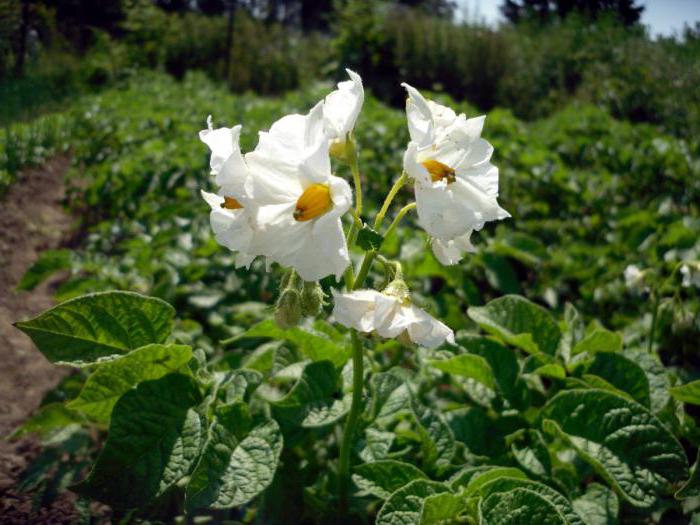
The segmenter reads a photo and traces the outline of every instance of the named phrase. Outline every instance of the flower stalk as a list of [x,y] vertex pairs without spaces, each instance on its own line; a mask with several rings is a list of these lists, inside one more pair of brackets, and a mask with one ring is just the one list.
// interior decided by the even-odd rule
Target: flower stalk
[[352,329],[351,334],[353,369],[353,389],[351,407],[345,423],[340,450],[338,474],[338,483],[339,505],[341,515],[346,515],[348,508],[350,480],[350,456],[352,441],[357,421],[360,413],[363,394],[363,364],[362,343],[356,330]]

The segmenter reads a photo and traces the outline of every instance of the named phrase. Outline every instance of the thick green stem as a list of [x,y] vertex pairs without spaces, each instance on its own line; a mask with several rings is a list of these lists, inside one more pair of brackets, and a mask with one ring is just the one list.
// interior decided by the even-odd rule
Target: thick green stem
[[[347,242],[348,250],[351,250],[361,226],[361,215],[363,207],[363,199],[361,179],[358,162],[358,154],[355,141],[351,134],[347,134],[345,158],[350,168],[355,189],[355,209],[353,215],[353,222],[349,230],[347,237]],[[353,268],[350,264],[344,275],[345,284],[347,289],[351,290],[355,281]]]
[[351,333],[353,368],[353,390],[350,411],[347,417],[343,433],[339,459],[338,480],[339,503],[341,516],[346,515],[348,508],[350,480],[350,455],[353,437],[357,420],[360,414],[363,392],[363,364],[362,345],[358,333],[353,329]]

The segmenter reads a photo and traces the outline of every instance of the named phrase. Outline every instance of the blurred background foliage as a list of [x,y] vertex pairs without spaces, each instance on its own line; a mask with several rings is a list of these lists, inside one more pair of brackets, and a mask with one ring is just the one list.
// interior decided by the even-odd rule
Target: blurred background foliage
[[405,80],[419,87],[444,92],[485,112],[495,107],[509,108],[517,117],[529,120],[546,117],[572,100],[584,101],[608,110],[614,117],[653,124],[677,136],[688,137],[697,134],[700,120],[700,27],[686,27],[681,35],[653,39],[639,22],[642,6],[633,0],[504,0],[502,8],[506,21],[496,28],[465,16],[457,17],[457,4],[448,0],[406,0],[379,2],[343,0],[111,0],[94,2],[86,0],[0,0],[0,122],[26,117],[73,94],[120,81],[142,67],[163,70],[181,79],[188,70],[203,70],[215,80],[224,80],[233,91],[276,94],[307,85],[318,78],[342,78],[344,66],[358,69],[374,94],[393,105],[401,105],[404,96],[397,80]]

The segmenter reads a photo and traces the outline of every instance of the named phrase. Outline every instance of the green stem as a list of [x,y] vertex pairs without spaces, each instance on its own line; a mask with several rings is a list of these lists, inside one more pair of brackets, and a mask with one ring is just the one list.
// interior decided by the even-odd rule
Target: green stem
[[664,289],[667,285],[670,282],[674,279],[677,272],[685,262],[679,261],[674,267],[670,275],[663,281],[654,294],[654,305],[652,313],[652,318],[649,338],[648,343],[648,352],[652,352],[653,348],[653,343],[655,335],[661,298]]
[[347,159],[352,175],[355,188],[355,216],[359,218],[361,215],[363,207],[363,200],[361,180],[358,162],[358,154],[354,138],[350,136],[348,142]]
[[350,479],[350,456],[352,441],[355,430],[355,425],[360,414],[363,392],[363,364],[362,345],[358,333],[352,328],[351,333],[353,368],[353,387],[352,400],[350,410],[346,420],[342,438],[339,461],[338,482],[339,503],[341,516],[346,515],[348,510]]
[[387,239],[393,232],[395,230],[402,219],[407,213],[416,208],[416,202],[408,204],[401,209],[384,234],[384,238]]
[[407,174],[404,171],[401,176],[397,179],[387,195],[383,204],[380,210],[375,219],[374,225],[374,229],[377,230],[381,227],[386,214],[394,198],[398,192],[404,185],[407,182],[408,178]]
[[[374,226],[374,230],[379,230],[383,222],[387,212],[393,200],[399,191],[409,179],[405,171],[396,181],[388,193],[382,206],[375,219]],[[365,253],[361,266],[353,285],[353,291],[359,288],[363,285],[371,267],[373,261],[377,254],[376,250],[372,250]],[[401,217],[411,209],[411,204],[402,209],[399,213]],[[393,222],[387,233],[390,233],[393,228],[397,227]],[[397,215],[397,219],[401,219]]]
[[[361,179],[358,162],[358,154],[354,137],[349,133],[346,140],[346,160],[350,168],[355,189],[355,208],[353,216],[353,222],[348,232],[347,239],[348,250],[351,250],[361,226],[361,215],[363,207],[363,199]],[[344,275],[345,285],[348,290],[352,290],[355,279],[353,267],[350,264]]]
[[648,351],[650,354],[653,350],[653,343],[655,334],[656,324],[660,302],[660,295],[657,293],[654,302],[650,332],[648,343]]

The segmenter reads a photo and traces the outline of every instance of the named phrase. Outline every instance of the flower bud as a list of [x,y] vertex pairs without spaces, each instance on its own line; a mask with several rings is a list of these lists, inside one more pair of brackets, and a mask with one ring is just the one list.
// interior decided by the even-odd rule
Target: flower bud
[[302,314],[305,316],[313,317],[318,315],[321,311],[321,309],[325,303],[324,298],[324,293],[322,288],[318,282],[305,282],[301,298],[301,302]]
[[387,287],[382,291],[383,294],[395,297],[401,303],[405,305],[410,302],[410,294],[409,289],[405,282],[399,277],[391,281]]
[[274,317],[277,324],[284,329],[291,328],[297,325],[301,319],[302,312],[301,299],[301,295],[295,288],[286,288],[282,292],[277,301]]
[[335,158],[341,161],[345,162],[347,158],[347,142],[341,142],[336,140],[332,142],[330,146],[329,151],[330,156]]

